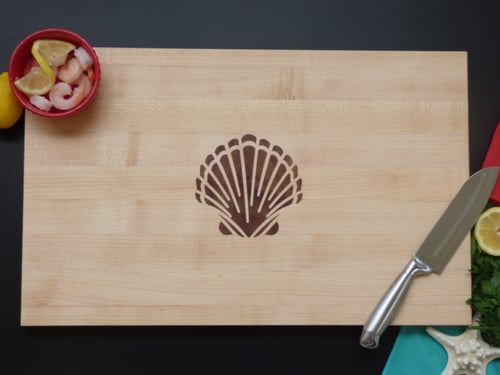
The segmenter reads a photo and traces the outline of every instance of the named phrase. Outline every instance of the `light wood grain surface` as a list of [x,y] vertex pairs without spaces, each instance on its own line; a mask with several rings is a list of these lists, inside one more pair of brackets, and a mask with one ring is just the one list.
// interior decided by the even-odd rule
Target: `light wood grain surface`
[[[64,120],[50,120],[26,113],[22,295],[22,325],[340,325],[363,324],[377,300],[405,265],[468,175],[467,54],[458,52],[304,51],[133,49],[99,48],[103,79],[97,98],[85,112]],[[303,199],[280,210],[277,233],[249,238],[220,233],[221,212],[195,199],[196,182],[205,159],[218,147],[249,133],[280,147],[298,167]],[[465,302],[470,295],[469,246],[466,240],[442,275],[416,279],[394,324],[470,324],[470,311]]]

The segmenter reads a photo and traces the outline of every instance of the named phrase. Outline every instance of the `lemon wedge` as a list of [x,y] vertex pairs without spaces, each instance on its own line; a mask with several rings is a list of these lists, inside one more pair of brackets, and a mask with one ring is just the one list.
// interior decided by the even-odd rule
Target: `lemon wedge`
[[36,66],[31,68],[30,72],[21,78],[16,80],[14,83],[17,88],[18,89],[25,94],[30,96],[35,95],[43,95],[50,91],[53,86],[54,82],[41,68]]
[[484,252],[494,256],[500,256],[500,207],[493,207],[482,213],[477,222],[474,230],[474,234],[479,246]]
[[35,59],[42,69],[52,81],[54,84],[55,80],[54,68],[64,64],[68,55],[71,51],[75,50],[76,46],[70,42],[53,39],[39,39],[34,42],[32,47],[31,52]]

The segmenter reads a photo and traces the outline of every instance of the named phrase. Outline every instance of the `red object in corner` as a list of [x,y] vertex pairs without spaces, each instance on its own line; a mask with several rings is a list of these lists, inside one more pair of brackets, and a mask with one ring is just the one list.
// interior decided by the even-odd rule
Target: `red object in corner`
[[[482,168],[494,166],[500,166],[500,121],[496,128],[494,133],[488,150],[485,158],[483,162]],[[489,199],[500,205],[500,179],[499,177]]]

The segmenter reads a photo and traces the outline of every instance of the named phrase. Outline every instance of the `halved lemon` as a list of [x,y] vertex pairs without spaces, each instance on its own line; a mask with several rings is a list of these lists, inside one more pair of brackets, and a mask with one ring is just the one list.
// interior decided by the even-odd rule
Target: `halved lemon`
[[13,93],[9,84],[8,75],[7,71],[0,74],[0,129],[8,128],[14,125],[18,121],[21,116],[23,111],[23,107],[19,101],[18,101]]
[[494,256],[500,256],[500,207],[492,207],[481,214],[475,226],[474,233],[479,247],[485,252]]
[[34,42],[31,51],[32,54],[44,72],[55,82],[55,77],[53,69],[65,63],[68,55],[71,51],[75,50],[76,46],[70,42],[53,39],[39,39]]
[[39,67],[36,66],[31,69],[29,73],[14,82],[15,86],[23,93],[30,96],[35,95],[43,95],[50,91],[54,83],[50,77]]

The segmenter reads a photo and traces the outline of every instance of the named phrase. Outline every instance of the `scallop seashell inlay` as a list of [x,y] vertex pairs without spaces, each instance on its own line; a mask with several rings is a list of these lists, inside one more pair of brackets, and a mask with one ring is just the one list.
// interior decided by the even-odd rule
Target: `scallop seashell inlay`
[[200,168],[200,175],[196,180],[196,198],[199,202],[214,207],[218,212],[222,220],[219,225],[220,232],[226,235],[233,234],[250,238],[265,234],[272,235],[278,232],[279,226],[277,219],[282,209],[287,206],[301,202],[302,196],[302,181],[298,176],[298,168],[289,155],[285,154],[279,146],[273,145],[265,139],[259,139],[253,135],[245,135],[240,139],[231,139],[227,145],[221,145],[216,148],[213,154],[208,155]]

